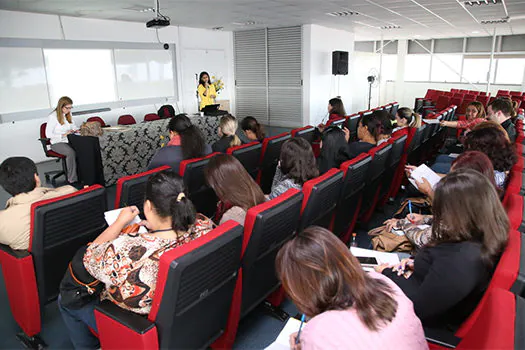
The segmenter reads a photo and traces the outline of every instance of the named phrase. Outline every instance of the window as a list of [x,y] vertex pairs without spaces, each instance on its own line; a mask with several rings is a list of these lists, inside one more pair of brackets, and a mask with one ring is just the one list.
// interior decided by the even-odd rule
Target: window
[[[44,53],[50,96],[52,105],[62,96],[70,96],[77,105],[103,102],[116,101],[117,97],[115,87],[115,76],[111,50],[107,49],[44,49]],[[96,69],[91,69],[88,67],[96,67]]]
[[[490,58],[470,58],[466,55],[464,59],[463,70],[463,82],[478,83],[487,83],[487,74],[489,70],[490,62]],[[492,66],[492,77],[495,70],[495,60]]]
[[495,80],[495,84],[517,84],[521,85],[523,83],[525,66],[525,58],[498,58],[497,63],[497,68]]
[[405,81],[429,81],[430,64],[431,56],[429,55],[413,54],[415,55],[410,54],[406,56],[405,65]]
[[443,55],[437,55],[433,56],[432,60],[432,64],[431,81],[444,82],[459,82],[460,78],[462,59],[462,55],[456,55],[452,54],[448,55],[447,54]]

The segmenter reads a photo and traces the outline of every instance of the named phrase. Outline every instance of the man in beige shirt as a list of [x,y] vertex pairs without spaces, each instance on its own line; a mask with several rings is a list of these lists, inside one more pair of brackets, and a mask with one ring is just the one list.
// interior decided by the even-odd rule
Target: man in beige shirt
[[42,187],[38,175],[36,166],[34,162],[28,158],[24,157],[12,157],[5,160],[0,166],[0,184],[12,197],[7,201],[5,210],[0,210],[0,244],[8,245],[11,249],[18,250],[27,250],[29,245],[31,212],[31,205],[38,201],[45,200],[72,193],[77,190],[71,186],[65,186],[54,189]]

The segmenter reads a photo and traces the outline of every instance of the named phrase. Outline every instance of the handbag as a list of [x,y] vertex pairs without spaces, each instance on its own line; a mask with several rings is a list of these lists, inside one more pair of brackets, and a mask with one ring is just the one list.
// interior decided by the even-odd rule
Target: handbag
[[412,212],[418,214],[424,215],[428,215],[432,214],[432,202],[426,197],[411,197],[413,198],[408,198],[404,200],[401,204],[400,208],[394,213],[393,217],[397,219],[401,219],[405,218],[410,213],[408,203],[410,200],[412,207]]
[[83,258],[87,248],[87,245],[82,247],[77,251],[72,259],[60,284],[60,302],[63,307],[70,309],[79,309],[83,307],[96,299],[98,299],[105,286],[105,285],[90,275],[83,263]]
[[400,252],[411,253],[414,248],[411,243],[405,235],[398,235],[394,233],[390,232],[386,230],[386,225],[384,225],[373,229],[368,232],[369,236],[372,236],[372,243],[373,249],[377,251],[388,252]]

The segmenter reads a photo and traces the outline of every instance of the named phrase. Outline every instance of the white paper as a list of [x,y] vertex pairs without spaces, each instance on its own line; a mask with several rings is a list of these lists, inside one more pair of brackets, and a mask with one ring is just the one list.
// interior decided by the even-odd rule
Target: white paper
[[375,257],[379,264],[397,264],[401,262],[398,255],[394,253],[383,252],[355,247],[351,247],[350,250],[353,255],[357,257]]
[[440,122],[440,120],[438,119],[423,119],[423,122],[427,124],[439,124]]
[[264,349],[269,350],[278,350],[283,349],[290,350],[289,341],[290,335],[294,333],[299,331],[301,321],[297,319],[290,317],[278,336],[274,342]]
[[[104,216],[107,223],[109,225],[113,224],[117,219],[120,213],[123,208],[118,208],[120,209],[115,209],[104,213]],[[137,224],[141,222],[141,218],[137,215],[129,224],[129,225],[133,224]],[[148,232],[146,228],[144,226],[140,226],[138,233],[146,233]]]
[[460,155],[457,153],[451,153],[450,152],[449,157],[454,158],[454,159],[458,157]]
[[416,188],[418,187],[416,181],[414,180],[416,180],[420,183],[422,182],[422,178],[426,178],[431,185],[432,188],[435,188],[436,184],[441,180],[441,177],[431,169],[427,166],[424,164],[422,164],[414,170],[411,173],[409,180]]

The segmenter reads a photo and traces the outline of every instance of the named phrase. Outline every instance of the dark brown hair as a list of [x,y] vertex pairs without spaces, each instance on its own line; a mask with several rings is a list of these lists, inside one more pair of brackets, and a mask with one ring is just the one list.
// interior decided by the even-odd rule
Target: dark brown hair
[[495,170],[502,171],[509,171],[515,163],[517,158],[512,145],[507,137],[507,132],[498,124],[485,122],[479,124],[467,134],[463,141],[466,150],[474,150],[483,152],[488,156],[492,163]]
[[255,134],[258,141],[261,142],[265,139],[265,134],[262,126],[254,117],[248,116],[241,121],[241,127],[243,131],[249,130],[253,132]]
[[333,98],[329,100],[329,105],[333,106],[332,107],[330,114],[336,114],[342,117],[346,117],[346,113],[343,102],[342,101],[340,98]]
[[316,226],[311,226],[283,246],[276,257],[276,270],[284,288],[287,293],[301,312],[310,317],[332,310],[345,310],[352,307],[356,310],[358,316],[368,329],[376,331],[394,319],[398,306],[397,302],[394,298],[392,289],[382,280],[369,277],[363,270],[356,258],[351,254],[349,250],[336,236],[326,229]]
[[231,155],[219,154],[211,158],[205,170],[205,177],[207,182],[217,195],[222,202],[228,203],[234,206],[238,206],[246,210],[261,203],[265,202],[265,198],[261,189],[237,159]]
[[310,143],[303,138],[291,138],[284,142],[281,149],[280,158],[281,163],[280,165],[282,173],[292,179],[297,184],[302,185],[307,181],[320,175],[317,166],[315,156],[312,150]]
[[510,98],[499,97],[492,101],[489,105],[494,113],[500,111],[507,117],[512,117],[512,112],[513,114],[514,109]]
[[508,238],[509,220],[499,198],[495,188],[483,174],[471,169],[461,169],[450,173],[437,184],[432,206],[434,219],[432,226],[432,244],[436,245],[443,242],[456,242],[469,241],[481,243],[482,256],[487,266],[492,267],[505,247]]

